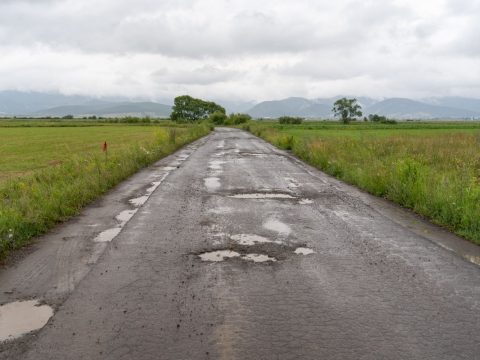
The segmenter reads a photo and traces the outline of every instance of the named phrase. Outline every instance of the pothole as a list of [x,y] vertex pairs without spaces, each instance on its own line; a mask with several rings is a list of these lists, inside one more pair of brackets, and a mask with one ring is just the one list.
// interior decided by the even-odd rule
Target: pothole
[[231,195],[229,197],[233,198],[242,199],[295,199],[295,197],[291,195],[282,193],[247,193],[243,194],[239,194]]
[[263,254],[250,253],[243,255],[235,251],[229,250],[218,250],[216,251],[208,252],[198,255],[202,261],[209,262],[222,262],[228,259],[234,258],[238,258],[245,261],[250,261],[256,263],[272,262],[276,262],[277,260],[276,258]]
[[313,200],[309,199],[301,199],[299,202],[300,205],[306,205],[313,204]]
[[256,263],[269,262],[275,262],[278,260],[276,259],[267,255],[261,254],[248,254],[244,256],[242,256],[242,259],[248,261],[252,261]]
[[295,254],[300,255],[308,255],[313,254],[316,252],[312,249],[303,247],[298,247],[294,252]]
[[207,252],[199,255],[199,257],[203,260],[201,261],[215,262],[219,262],[224,261],[224,260],[229,258],[240,257],[240,254],[237,252],[229,250],[216,250],[218,251]]
[[281,241],[274,241],[265,237],[259,235],[253,234],[235,234],[237,235],[233,235],[229,237],[240,245],[249,246],[251,246],[256,244],[267,243],[276,243],[280,245]]
[[27,301],[18,301],[0,306],[0,341],[12,340],[22,336],[32,331],[40,329],[47,324],[48,320],[53,316],[53,309],[47,305],[40,305],[38,300],[29,300]]

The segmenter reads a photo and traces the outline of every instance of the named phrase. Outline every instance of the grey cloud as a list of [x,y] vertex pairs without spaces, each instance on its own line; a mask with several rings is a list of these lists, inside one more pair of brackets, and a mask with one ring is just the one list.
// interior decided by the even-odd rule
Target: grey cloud
[[238,72],[217,67],[210,65],[206,65],[201,67],[190,70],[184,69],[174,72],[163,68],[156,71],[151,75],[155,81],[166,83],[170,83],[186,85],[208,85],[231,80],[237,76]]
[[370,93],[377,96],[410,96],[409,92],[424,95],[450,92],[480,94],[476,83],[480,83],[480,27],[477,15],[480,11],[480,0],[401,0],[339,0],[335,1],[317,0],[161,0],[19,0],[2,0],[0,4],[0,88],[17,87],[38,89],[45,87],[62,90],[119,94],[123,92],[170,95],[174,92],[211,93],[215,96],[262,98],[283,97],[295,95],[315,97],[343,93]]

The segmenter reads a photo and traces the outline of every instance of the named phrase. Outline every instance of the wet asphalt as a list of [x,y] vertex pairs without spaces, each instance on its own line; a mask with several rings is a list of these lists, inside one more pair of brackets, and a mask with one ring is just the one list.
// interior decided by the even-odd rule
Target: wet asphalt
[[[480,359],[480,267],[465,258],[478,261],[479,252],[476,247],[383,200],[371,196],[321,173],[248,133],[233,129],[217,129],[213,134],[130,179],[82,214],[37,243],[32,251],[0,273],[1,303],[26,298],[35,298],[52,306],[56,312],[44,328],[17,340],[0,345],[0,358],[7,359]],[[117,235],[107,243],[98,240],[103,231],[122,225]],[[115,220],[116,214],[131,209],[136,211],[128,222]],[[143,204],[127,200],[146,193]]]

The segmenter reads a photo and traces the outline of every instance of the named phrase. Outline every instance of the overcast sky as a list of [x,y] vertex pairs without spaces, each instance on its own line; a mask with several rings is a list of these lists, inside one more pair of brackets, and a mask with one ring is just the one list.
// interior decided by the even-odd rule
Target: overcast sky
[[183,93],[210,99],[266,100],[295,96],[314,98],[341,94],[378,97],[400,96],[414,98],[448,95],[480,97],[480,0],[208,0],[0,0],[0,90],[10,89],[44,91],[101,96],[116,95],[154,99],[170,98]]

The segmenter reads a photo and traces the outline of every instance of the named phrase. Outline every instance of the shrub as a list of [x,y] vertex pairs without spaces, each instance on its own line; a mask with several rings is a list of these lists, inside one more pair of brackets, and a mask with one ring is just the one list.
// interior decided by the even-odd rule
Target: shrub
[[229,123],[233,125],[238,125],[246,123],[252,119],[250,115],[241,113],[236,113],[238,114],[231,114],[229,118]]
[[280,124],[301,124],[304,120],[304,118],[298,117],[287,116],[283,116],[277,119]]
[[214,113],[210,115],[209,119],[213,124],[217,125],[221,125],[225,123],[227,119],[227,117],[225,113],[219,111],[215,111]]

